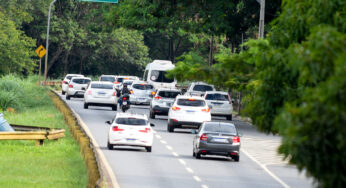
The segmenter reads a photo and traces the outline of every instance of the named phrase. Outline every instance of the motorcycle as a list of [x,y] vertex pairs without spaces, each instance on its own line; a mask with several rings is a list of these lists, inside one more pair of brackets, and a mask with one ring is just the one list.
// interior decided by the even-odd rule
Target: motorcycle
[[121,98],[121,104],[120,109],[121,107],[122,112],[125,112],[130,108],[129,95],[123,95]]

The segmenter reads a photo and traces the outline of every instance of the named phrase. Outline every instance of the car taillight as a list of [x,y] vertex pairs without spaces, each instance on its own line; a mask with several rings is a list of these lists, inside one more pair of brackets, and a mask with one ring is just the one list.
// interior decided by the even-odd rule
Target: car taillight
[[119,131],[124,131],[124,129],[120,129],[118,126],[114,126],[113,125],[112,130],[116,132]]
[[113,95],[114,96],[116,96],[116,92],[114,90]]
[[135,92],[132,90],[130,90],[130,94],[133,94]]
[[127,100],[127,98],[125,97],[123,97],[122,100]]
[[173,105],[172,110],[177,111],[181,110],[181,108],[174,106]]
[[154,90],[151,94],[154,96],[156,93]]
[[90,89],[88,92],[88,95],[91,95],[92,93]]
[[205,108],[207,109],[202,109],[203,112],[210,112],[210,108]]
[[120,84],[120,82],[114,82],[114,84]]
[[188,101],[195,101],[195,99],[193,98],[189,98]]
[[200,137],[200,140],[205,141],[207,141],[208,138],[206,134],[202,134]]
[[158,100],[162,99],[162,97],[158,96],[156,96],[155,99]]
[[236,137],[233,137],[232,141],[234,142],[232,143],[239,143],[240,142],[240,138],[238,136],[234,136]]
[[143,130],[139,130],[139,132],[147,133],[150,132],[150,128],[146,128]]
[[62,84],[67,84],[67,82],[66,81],[62,81]]
[[73,88],[73,85],[71,84],[69,84],[69,88]]

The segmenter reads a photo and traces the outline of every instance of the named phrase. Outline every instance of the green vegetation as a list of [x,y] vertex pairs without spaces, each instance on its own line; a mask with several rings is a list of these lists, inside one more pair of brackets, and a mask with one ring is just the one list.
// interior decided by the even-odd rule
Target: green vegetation
[[[9,106],[2,106],[5,112],[5,118],[9,123],[25,125],[42,126],[57,128],[64,128],[66,137],[56,141],[45,141],[44,146],[36,147],[34,141],[0,141],[0,169],[1,173],[0,180],[0,187],[65,187],[86,187],[88,180],[87,171],[78,145],[73,139],[64,120],[64,116],[55,108],[45,90],[35,85],[35,79],[31,77],[27,80],[23,80],[13,76],[0,77],[1,93],[3,93],[4,84],[10,87],[5,91],[8,95],[16,97],[13,103],[7,103]],[[6,99],[1,98],[2,102]]]

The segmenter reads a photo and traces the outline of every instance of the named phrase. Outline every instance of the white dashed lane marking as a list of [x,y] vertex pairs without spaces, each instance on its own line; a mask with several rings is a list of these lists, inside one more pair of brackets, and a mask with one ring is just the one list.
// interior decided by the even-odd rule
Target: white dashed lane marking
[[197,182],[201,182],[202,180],[197,176],[193,176],[193,177]]

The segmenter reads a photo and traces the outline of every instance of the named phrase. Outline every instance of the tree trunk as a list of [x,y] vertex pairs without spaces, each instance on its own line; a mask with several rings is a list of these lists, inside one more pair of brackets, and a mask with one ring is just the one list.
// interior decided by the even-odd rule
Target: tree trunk
[[214,53],[214,36],[213,34],[210,41],[210,45],[209,58],[209,66],[212,66],[213,65]]
[[83,61],[85,57],[83,55],[80,60],[80,67],[79,74],[82,74],[83,66]]
[[59,57],[63,50],[63,48],[59,46],[57,50],[51,60],[49,61],[47,69],[47,76],[48,74],[48,73],[50,69],[54,64],[55,62]]
[[63,59],[64,69],[64,74],[62,75],[66,75],[67,74],[68,64],[68,59],[70,52],[68,51],[65,55]]

